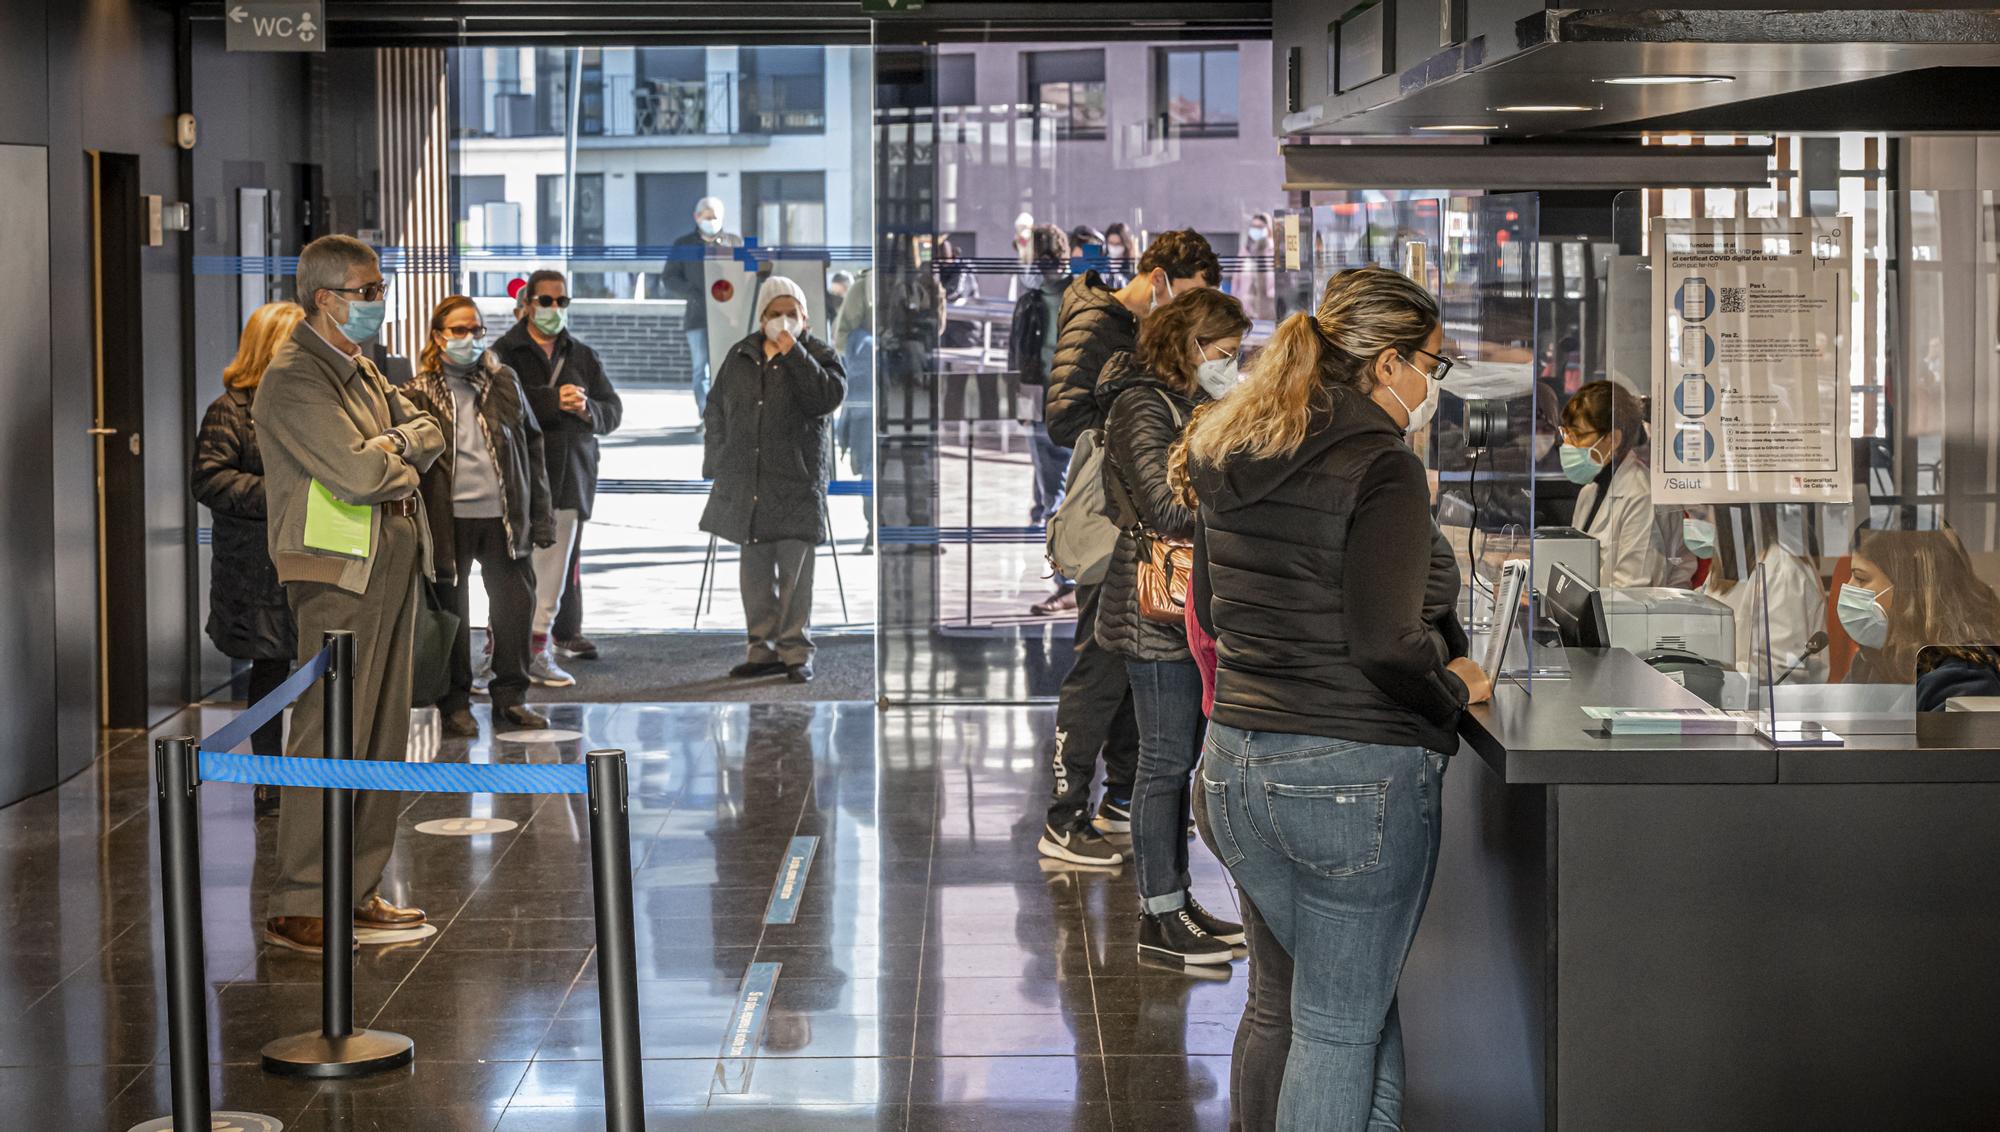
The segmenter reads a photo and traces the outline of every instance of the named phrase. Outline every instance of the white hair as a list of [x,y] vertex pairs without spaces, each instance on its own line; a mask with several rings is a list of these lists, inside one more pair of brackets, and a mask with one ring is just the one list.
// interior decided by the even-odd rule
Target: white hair
[[719,221],[724,218],[726,211],[724,203],[720,198],[713,196],[705,196],[698,201],[694,211],[697,216],[704,211],[712,211]]

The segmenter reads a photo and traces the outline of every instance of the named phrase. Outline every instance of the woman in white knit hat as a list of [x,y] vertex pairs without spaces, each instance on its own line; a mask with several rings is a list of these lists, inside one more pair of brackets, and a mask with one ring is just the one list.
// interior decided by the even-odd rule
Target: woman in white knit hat
[[845,398],[846,378],[838,356],[827,343],[812,334],[805,292],[791,279],[773,275],[763,282],[756,297],[757,328],[731,348],[716,374],[703,415],[705,430],[704,477],[714,481],[700,528],[740,546],[741,592],[748,630],[748,657],[729,674],[740,679],[784,675],[795,684],[811,681],[814,646],[808,631],[816,547],[828,538],[824,504],[830,469],[830,420]]

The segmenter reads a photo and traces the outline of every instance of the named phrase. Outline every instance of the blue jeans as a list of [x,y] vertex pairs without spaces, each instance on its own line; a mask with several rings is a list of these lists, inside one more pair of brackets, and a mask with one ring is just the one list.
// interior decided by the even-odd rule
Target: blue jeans
[[685,332],[691,358],[693,393],[698,413],[705,414],[707,400],[711,379],[707,332],[705,328],[689,328]]
[[1212,725],[1200,769],[1202,804],[1218,852],[1294,964],[1291,988],[1291,1043],[1280,1094],[1277,1125],[1281,1132],[1354,1132],[1401,1129],[1404,1068],[1395,988],[1429,894],[1439,847],[1444,756],[1415,746],[1389,746]]
[[1204,726],[1199,669],[1191,659],[1162,662],[1126,660],[1139,734],[1139,752],[1133,788],[1131,830],[1142,911],[1156,915],[1172,913],[1184,906],[1190,882],[1186,823],[1191,799],[1191,774],[1200,756]]
[[1027,422],[1033,467],[1033,505],[1030,522],[1041,523],[1052,517],[1060,506],[1065,493],[1065,478],[1073,450],[1059,446],[1050,437],[1044,422]]

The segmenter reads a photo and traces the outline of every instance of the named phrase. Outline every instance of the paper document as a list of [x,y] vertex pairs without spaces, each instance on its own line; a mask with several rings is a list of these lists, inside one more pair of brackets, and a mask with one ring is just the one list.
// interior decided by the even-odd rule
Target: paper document
[[347,504],[335,498],[321,482],[315,479],[310,482],[308,503],[303,542],[306,549],[357,558],[366,558],[370,553],[372,506]]

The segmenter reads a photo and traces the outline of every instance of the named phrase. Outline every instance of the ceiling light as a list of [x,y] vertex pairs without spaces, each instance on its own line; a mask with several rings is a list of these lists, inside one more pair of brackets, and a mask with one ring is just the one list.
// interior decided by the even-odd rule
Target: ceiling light
[[1417,130],[1427,132],[1475,132],[1496,131],[1505,127],[1497,124],[1439,124],[1418,126]]
[[1559,113],[1592,112],[1602,110],[1603,106],[1594,104],[1574,104],[1551,103],[1547,104],[1518,104],[1498,106],[1489,108],[1492,112],[1503,113]]
[[1734,77],[1722,75],[1665,74],[1624,75],[1595,81],[1609,85],[1642,86],[1708,85],[1734,82]]

